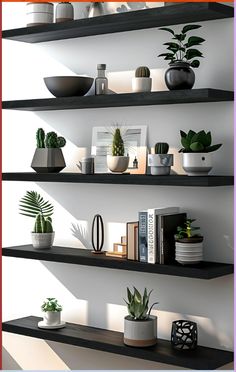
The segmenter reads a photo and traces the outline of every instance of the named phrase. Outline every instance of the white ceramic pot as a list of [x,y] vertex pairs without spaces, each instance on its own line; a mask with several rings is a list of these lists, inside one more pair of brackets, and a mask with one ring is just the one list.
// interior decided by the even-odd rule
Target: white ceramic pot
[[66,21],[73,20],[74,18],[74,9],[72,4],[68,2],[60,2],[56,7],[56,23],[64,22]]
[[132,78],[132,91],[136,93],[139,92],[149,92],[151,91],[152,83],[152,78],[146,77],[141,77],[139,78],[136,77]]
[[126,316],[124,320],[124,343],[127,345],[137,347],[148,347],[156,344],[157,340],[157,317],[150,315],[149,320],[142,320],[134,321],[130,316]]
[[114,172],[115,173],[122,173],[126,171],[128,167],[129,163],[129,157],[127,156],[116,156],[108,155],[107,158],[107,165],[110,171]]
[[176,242],[175,245],[175,257],[176,261],[184,265],[185,264],[195,264],[200,263],[203,259],[203,242],[192,243],[188,243]]
[[212,167],[212,162],[211,153],[183,153],[183,168],[189,176],[207,176],[210,171],[211,171]]
[[151,174],[154,175],[169,175],[170,173],[171,167],[173,164],[173,154],[149,154],[148,157],[148,166],[152,167],[151,168]]
[[44,2],[34,2],[30,3],[26,3],[26,20],[27,26],[33,26],[46,24],[51,23],[53,23],[53,5],[52,3]]
[[39,249],[48,249],[52,247],[54,239],[55,233],[56,232],[48,233],[36,233],[32,232],[31,234],[32,240],[32,244],[34,248]]
[[49,326],[55,326],[61,323],[61,311],[46,311],[48,312],[44,312],[44,322]]

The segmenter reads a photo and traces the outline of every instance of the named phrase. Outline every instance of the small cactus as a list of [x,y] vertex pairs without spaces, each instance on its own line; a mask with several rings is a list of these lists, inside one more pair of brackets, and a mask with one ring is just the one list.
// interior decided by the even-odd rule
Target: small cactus
[[57,148],[57,134],[54,132],[49,132],[48,134],[47,132],[45,143],[47,148]]
[[112,155],[115,156],[124,156],[125,149],[124,148],[124,143],[121,135],[120,130],[121,129],[117,128],[113,136],[112,149]]
[[52,219],[49,217],[44,218],[44,216],[43,215],[39,213],[36,217],[34,229],[33,233],[49,233],[53,232],[52,223]]
[[168,143],[156,143],[155,146],[155,154],[167,154],[169,149],[169,147]]
[[41,128],[39,128],[36,133],[37,148],[45,148],[45,142],[44,144],[45,138],[45,133],[43,129]]
[[135,72],[135,76],[136,78],[140,78],[142,77],[146,78],[150,77],[150,71],[148,67],[144,66],[141,66],[137,68]]
[[65,138],[63,137],[58,137],[57,140],[57,147],[60,148],[65,146],[66,142]]

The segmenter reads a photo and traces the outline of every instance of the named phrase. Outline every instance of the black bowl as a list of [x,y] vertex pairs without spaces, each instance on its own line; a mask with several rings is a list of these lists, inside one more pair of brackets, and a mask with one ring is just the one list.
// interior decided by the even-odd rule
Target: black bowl
[[44,81],[48,90],[56,97],[63,97],[82,96],[86,94],[90,89],[93,83],[94,79],[90,77],[80,76],[54,76],[52,77],[46,77],[45,76]]

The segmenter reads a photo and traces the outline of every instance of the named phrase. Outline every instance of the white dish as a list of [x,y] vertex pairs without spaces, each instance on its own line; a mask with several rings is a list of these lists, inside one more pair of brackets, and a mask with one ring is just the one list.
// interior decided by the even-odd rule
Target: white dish
[[44,329],[59,329],[65,327],[66,323],[67,322],[62,321],[60,321],[62,322],[56,325],[50,325],[46,324],[44,320],[43,320],[39,322],[38,323],[38,327]]

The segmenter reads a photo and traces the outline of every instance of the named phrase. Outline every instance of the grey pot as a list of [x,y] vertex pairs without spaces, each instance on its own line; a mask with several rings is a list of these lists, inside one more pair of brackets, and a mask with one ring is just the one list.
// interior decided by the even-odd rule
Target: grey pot
[[31,234],[32,240],[32,244],[34,248],[39,249],[48,249],[52,247],[54,239],[55,233],[56,232],[48,233],[36,233],[32,232]]
[[64,169],[66,165],[62,151],[60,148],[37,148],[35,151],[31,166],[37,173],[57,173]]
[[156,344],[157,340],[157,317],[150,315],[147,320],[134,320],[129,316],[124,317],[124,344],[135,347],[148,347]]
[[148,157],[148,166],[150,166],[151,174],[154,175],[169,175],[170,173],[171,167],[173,164],[173,154],[149,154]]

